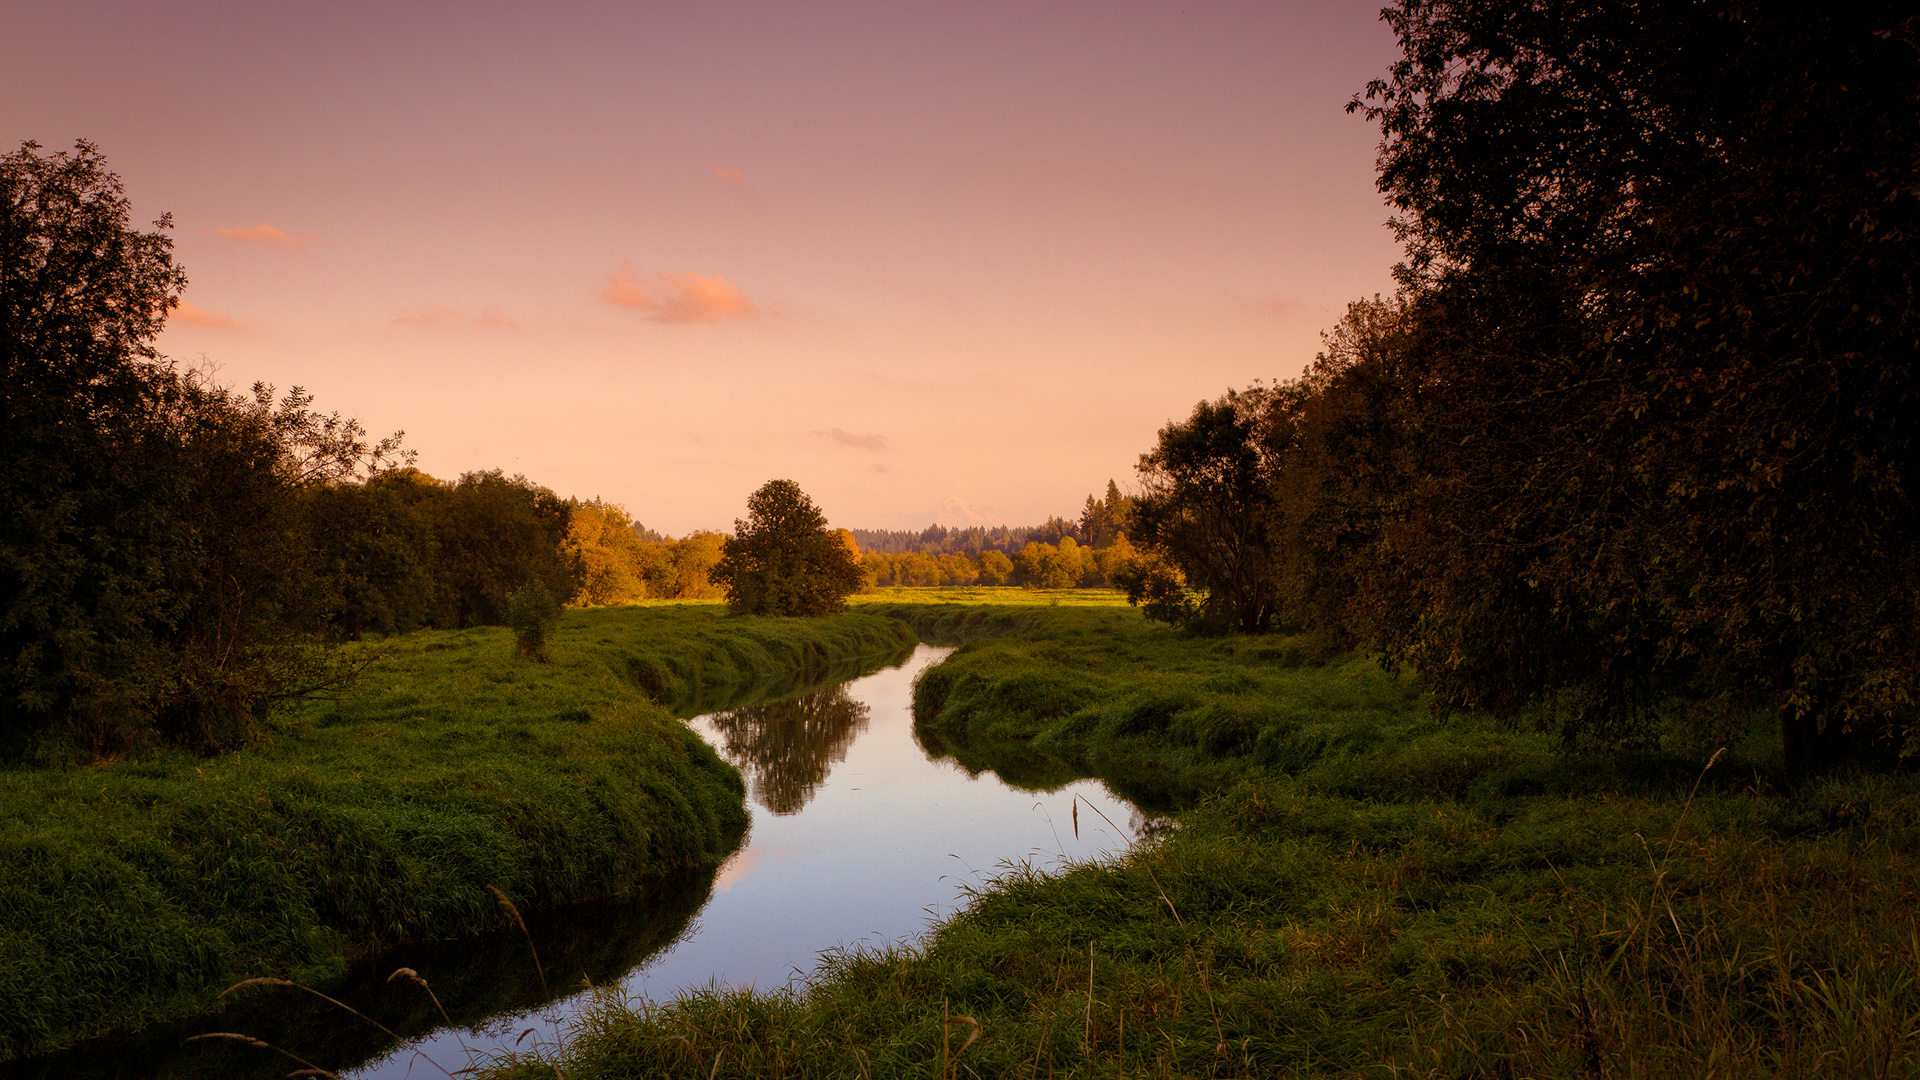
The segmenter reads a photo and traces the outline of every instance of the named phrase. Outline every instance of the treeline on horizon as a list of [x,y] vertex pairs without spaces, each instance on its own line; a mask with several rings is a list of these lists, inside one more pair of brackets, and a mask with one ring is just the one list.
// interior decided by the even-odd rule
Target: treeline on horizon
[[[526,478],[491,469],[439,480],[416,469],[398,434],[375,441],[354,419],[318,411],[301,387],[283,395],[264,383],[240,393],[160,357],[152,343],[186,283],[161,219],[149,233],[129,228],[125,191],[92,144],[46,155],[31,141],[0,160],[0,490],[10,513],[0,517],[0,760],[96,759],[171,744],[210,754],[255,742],[276,705],[349,687],[360,663],[332,645],[367,635],[491,624],[544,625],[559,604],[604,604],[651,598],[716,598],[724,535],[706,530],[673,540],[638,525],[616,504],[564,497]],[[1029,543],[999,578],[1078,582],[1105,564],[1077,553],[1063,534],[1059,547]]]
[[1150,554],[1123,583],[1152,616],[1204,631],[1318,630],[1415,669],[1441,709],[1479,711],[1558,730],[1571,746],[1632,747],[1674,738],[1710,748],[1740,736],[1761,709],[1776,717],[1785,759],[1795,768],[1912,755],[1920,740],[1920,515],[1914,498],[1920,413],[1920,22],[1907,4],[1466,4],[1409,0],[1385,11],[1405,57],[1350,105],[1382,126],[1379,178],[1407,252],[1397,297],[1353,303],[1303,377],[1202,402],[1143,456],[1133,540]]
[[897,554],[916,553],[931,555],[962,554],[970,556],[993,550],[1011,557],[1033,542],[1056,546],[1069,537],[1080,545],[1104,549],[1131,526],[1131,501],[1111,479],[1104,496],[1089,495],[1077,521],[1053,515],[1039,527],[979,526],[950,527],[935,523],[921,531],[853,529],[849,530],[863,553]]
[[[835,531],[859,559],[867,587],[1016,586],[1039,588],[1111,587],[1135,554],[1125,535],[1133,502],[1110,480],[1105,497],[1088,496],[1078,521],[1054,517],[1041,527],[951,529],[935,524],[920,532],[841,529]],[[572,502],[564,552],[579,570],[579,589],[567,602],[593,606],[651,599],[718,598],[723,592],[710,578],[728,534],[698,530],[676,541],[638,524],[622,506],[597,500]]]

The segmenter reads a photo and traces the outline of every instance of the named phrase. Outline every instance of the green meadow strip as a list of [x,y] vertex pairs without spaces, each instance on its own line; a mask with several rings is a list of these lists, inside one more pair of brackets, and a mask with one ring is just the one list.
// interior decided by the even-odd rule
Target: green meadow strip
[[738,844],[748,821],[741,777],[677,719],[710,706],[776,695],[898,653],[913,642],[903,623],[862,614],[815,620],[728,617],[717,604],[568,610],[550,645],[552,664],[523,660],[505,628],[429,631],[355,647],[378,655],[354,691],[277,715],[265,743],[211,759],[170,752],[89,767],[0,770],[0,1060],[45,1051],[100,1032],[213,1009],[219,990],[245,977],[270,976],[321,984],[344,973],[349,959],[404,941],[461,937],[507,925],[491,886],[528,912],[630,893],[672,874],[715,869]]
[[1472,717],[1434,718],[1413,683],[1309,638],[1186,638],[1123,611],[994,605],[911,608],[891,601],[873,607],[965,646],[921,679],[915,716],[922,741],[967,763],[1055,784],[1084,775],[1186,807],[1128,854],[1055,873],[1014,865],[918,942],[829,954],[800,983],[770,991],[697,990],[660,1003],[601,997],[563,1045],[494,1063],[494,1078],[780,1077],[1699,1076],[1920,1076],[1920,789],[1909,772],[1792,780],[1763,727],[1733,745],[1591,759],[1558,753],[1544,737]]

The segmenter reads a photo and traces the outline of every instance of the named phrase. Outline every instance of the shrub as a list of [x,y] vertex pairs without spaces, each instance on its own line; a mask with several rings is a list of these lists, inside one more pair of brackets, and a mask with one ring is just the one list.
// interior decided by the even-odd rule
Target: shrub
[[558,624],[561,612],[560,605],[546,585],[537,579],[531,579],[515,590],[508,598],[508,619],[521,655],[543,663],[549,661],[546,649],[547,640]]

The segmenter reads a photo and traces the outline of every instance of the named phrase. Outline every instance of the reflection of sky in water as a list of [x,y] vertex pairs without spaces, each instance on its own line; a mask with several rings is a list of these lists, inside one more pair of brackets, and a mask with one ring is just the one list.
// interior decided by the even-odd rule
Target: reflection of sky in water
[[[1029,861],[1042,868],[1122,850],[1131,842],[1131,807],[1094,781],[1080,781],[1048,794],[1010,789],[991,773],[972,779],[952,761],[930,761],[913,739],[910,705],[913,677],[951,651],[922,645],[905,665],[852,681],[845,688],[853,704],[865,706],[865,726],[849,743],[829,732],[813,750],[831,760],[824,781],[795,812],[774,814],[757,798],[749,802],[754,822],[746,845],[721,871],[712,897],[683,941],[628,976],[622,988],[630,995],[660,999],[714,982],[772,988],[811,968],[819,952],[841,945],[881,944],[917,936],[932,919],[952,914],[964,900],[961,888],[989,880],[1006,862]],[[510,1044],[529,1026],[536,1030],[520,1046],[554,1038],[572,1002],[563,1002],[537,1016],[503,1020],[490,1027],[498,1036],[444,1033],[417,1047],[449,1070],[469,1064],[459,1047]],[[353,1074],[369,1080],[403,1077],[411,1061],[417,1075],[441,1075],[409,1050]],[[728,742],[712,718],[702,717],[690,725],[717,747]],[[746,743],[763,748],[783,740],[750,733]],[[1082,800],[1077,840],[1070,820],[1075,796]],[[735,761],[751,777],[755,762]],[[742,745],[737,712],[731,730]]]

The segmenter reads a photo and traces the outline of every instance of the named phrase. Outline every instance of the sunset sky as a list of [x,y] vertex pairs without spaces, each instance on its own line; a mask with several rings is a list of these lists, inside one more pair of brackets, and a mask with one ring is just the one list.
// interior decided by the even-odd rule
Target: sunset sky
[[1342,106],[1397,55],[1377,2],[912,4],[76,3],[23,0],[0,37],[0,135],[60,149],[91,139],[123,179],[142,224],[169,210],[190,286],[160,345],[173,359],[216,367],[221,382],[299,384],[379,434],[401,427],[433,476],[500,466],[570,495],[606,497],[663,532],[729,527],[753,489],[772,477],[794,478],[839,526],[919,528],[952,496],[1016,525],[1073,513],[1111,477],[1126,486],[1159,427],[1229,387],[1297,375],[1348,301],[1390,289],[1396,247],[1372,175],[1378,131]]

